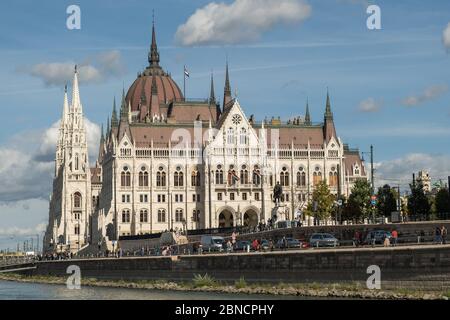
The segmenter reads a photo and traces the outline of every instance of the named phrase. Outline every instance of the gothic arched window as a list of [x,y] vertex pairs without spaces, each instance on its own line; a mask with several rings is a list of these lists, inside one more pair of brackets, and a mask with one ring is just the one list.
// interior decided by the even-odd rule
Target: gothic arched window
[[215,180],[216,184],[221,185],[225,184],[224,183],[224,179],[222,167],[221,165],[218,165],[215,174]]
[[74,204],[74,208],[81,208],[82,206],[82,197],[80,193],[78,192],[76,192],[73,197]]
[[131,219],[130,218],[130,210],[123,210],[122,213],[122,223],[130,223]]
[[140,173],[139,171],[139,186],[142,187],[147,187],[149,184],[149,175],[145,167],[144,166],[141,169]]
[[302,167],[300,167],[297,173],[297,186],[303,187],[306,186],[306,173],[304,168]]
[[176,209],[175,216],[175,221],[178,222],[182,222],[183,220],[183,210],[181,209]]
[[261,175],[260,170],[258,165],[255,165],[254,167],[252,180],[254,185],[260,185],[261,183]]
[[289,186],[289,173],[286,167],[284,167],[283,166],[282,171],[280,174],[280,182],[281,186]]
[[166,174],[163,167],[161,165],[161,168],[160,166],[156,175],[156,186],[159,187],[165,187],[166,185]]
[[244,165],[241,167],[240,176],[241,184],[247,184],[249,183],[249,179],[248,172],[246,165]]
[[229,128],[227,131],[227,143],[230,144],[234,144],[234,130],[233,128]]
[[148,221],[148,211],[145,209],[141,210],[140,211],[140,222],[143,223],[147,223]]
[[335,167],[332,167],[330,172],[329,173],[329,183],[330,187],[337,187],[338,183],[338,174]]
[[240,133],[240,144],[245,145],[248,143],[248,137],[247,132],[245,128],[241,128]]
[[320,167],[317,166],[315,169],[314,173],[313,174],[313,185],[316,186],[322,181],[322,174],[320,170]]
[[182,187],[184,185],[183,182],[183,178],[184,176],[182,170],[181,172],[181,167],[177,167],[175,172],[174,175],[174,186],[177,187]]
[[200,186],[201,184],[200,176],[200,172],[196,170],[194,170],[191,175],[191,186],[196,187],[196,186]]
[[121,173],[121,186],[124,187],[130,187],[131,185],[131,174],[128,167],[126,165],[123,169],[123,170]]
[[158,222],[160,223],[164,223],[166,220],[166,213],[164,209],[159,209],[158,212]]

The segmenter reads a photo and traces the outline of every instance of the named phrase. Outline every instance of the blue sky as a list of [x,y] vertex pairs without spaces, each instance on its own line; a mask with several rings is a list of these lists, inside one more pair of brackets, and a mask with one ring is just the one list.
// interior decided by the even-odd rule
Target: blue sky
[[[41,140],[61,115],[63,85],[46,84],[41,73],[32,71],[40,64],[74,63],[99,66],[102,55],[115,52],[114,70],[105,70],[100,78],[80,85],[85,115],[94,124],[104,123],[111,110],[113,97],[121,94],[123,83],[127,88],[146,65],[151,34],[152,10],[155,9],[157,36],[162,65],[182,87],[182,67],[186,64],[191,74],[187,84],[187,97],[204,98],[209,94],[209,73],[214,70],[216,95],[222,98],[225,60],[229,60],[232,90],[236,92],[247,115],[254,114],[260,121],[266,116],[280,116],[285,119],[304,113],[305,101],[309,99],[313,121],[322,121],[325,104],[326,87],[329,87],[338,135],[352,146],[366,150],[374,143],[379,180],[405,184],[405,179],[416,169],[430,170],[434,179],[450,175],[448,140],[450,136],[450,57],[443,43],[443,32],[450,21],[450,1],[415,1],[318,0],[314,1],[286,0],[310,6],[310,14],[296,22],[284,23],[282,18],[258,31],[256,37],[226,43],[217,38],[211,43],[186,46],[176,36],[177,30],[199,9],[205,8],[211,1],[166,0],[162,1],[133,0],[129,1],[13,1],[1,1],[0,20],[0,109],[3,121],[0,127],[0,154],[8,159],[11,152],[18,157],[22,154],[53,150]],[[0,234],[8,228],[28,229],[47,220],[46,204],[51,182],[50,174],[37,175],[44,187],[41,192],[29,191],[26,178],[18,177],[16,185],[24,184],[14,196],[0,188]],[[66,25],[66,7],[75,3],[81,7],[81,30],[67,30]],[[368,3],[381,7],[382,30],[368,31],[366,24]],[[11,172],[12,165],[0,159],[0,176]],[[372,112],[361,112],[362,103]],[[234,1],[224,1],[226,7],[232,6]],[[29,213],[22,218],[24,205]]]

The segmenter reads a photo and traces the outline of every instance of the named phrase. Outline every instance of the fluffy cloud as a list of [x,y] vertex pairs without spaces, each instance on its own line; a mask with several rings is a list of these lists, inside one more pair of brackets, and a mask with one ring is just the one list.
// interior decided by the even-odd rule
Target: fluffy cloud
[[236,0],[230,4],[212,2],[204,7],[197,10],[193,15],[189,17],[185,24],[179,26],[176,33],[175,37],[178,43],[187,46],[215,44],[234,44],[257,39],[266,31],[278,24],[289,24],[300,23],[311,15],[312,7],[303,0]]
[[418,95],[413,95],[403,99],[402,104],[409,107],[416,106],[424,103],[434,99],[444,94],[444,93],[448,92],[448,87],[445,83],[440,85],[434,85],[429,87],[424,90],[424,92]]
[[368,98],[368,99],[361,101],[358,108],[360,112],[370,113],[377,112],[381,109],[382,105],[382,102],[374,99],[375,98]]
[[447,27],[444,29],[443,34],[443,43],[446,48],[450,50],[450,23],[448,23]]
[[[96,83],[104,81],[108,78],[121,75],[125,72],[125,68],[123,65],[120,52],[116,51],[110,51],[99,54],[91,60],[89,59],[84,62],[79,64],[79,79],[81,83]],[[62,86],[68,82],[73,78],[73,73],[75,62],[70,61],[66,62],[57,62],[36,64],[30,68],[24,69],[29,75],[42,79],[46,86]]]
[[[14,142],[26,140],[30,135],[39,137],[32,140],[36,142],[37,149],[29,149],[29,145],[22,145],[14,143],[15,147],[9,146],[0,147],[0,182],[0,202],[12,202],[30,199],[47,199],[51,191],[52,179],[54,172],[54,162],[56,142],[58,134],[59,121],[47,129],[39,133],[33,132],[25,132],[18,135],[14,138]],[[100,133],[99,126],[86,119],[85,124],[87,132],[90,160],[92,161],[97,156]]]
[[410,154],[403,157],[374,164],[376,171],[375,179],[377,187],[385,184],[396,185],[400,184],[403,189],[407,189],[412,179],[412,174],[422,170],[423,171],[428,171],[433,181],[440,179],[446,179],[450,174],[450,155],[437,155],[418,153]]

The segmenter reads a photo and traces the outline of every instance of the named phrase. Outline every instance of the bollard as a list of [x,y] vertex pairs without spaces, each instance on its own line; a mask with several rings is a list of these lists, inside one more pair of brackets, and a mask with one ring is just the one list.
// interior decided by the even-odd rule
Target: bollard
[[420,244],[421,239],[420,235],[418,236],[417,237],[417,243]]

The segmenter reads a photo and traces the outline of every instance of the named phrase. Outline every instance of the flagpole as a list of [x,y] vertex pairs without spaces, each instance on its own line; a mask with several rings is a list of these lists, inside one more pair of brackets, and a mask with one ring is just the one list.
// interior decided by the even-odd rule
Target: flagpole
[[185,87],[186,73],[186,68],[184,64],[183,75],[184,80],[183,85],[183,91],[184,101],[186,101]]

